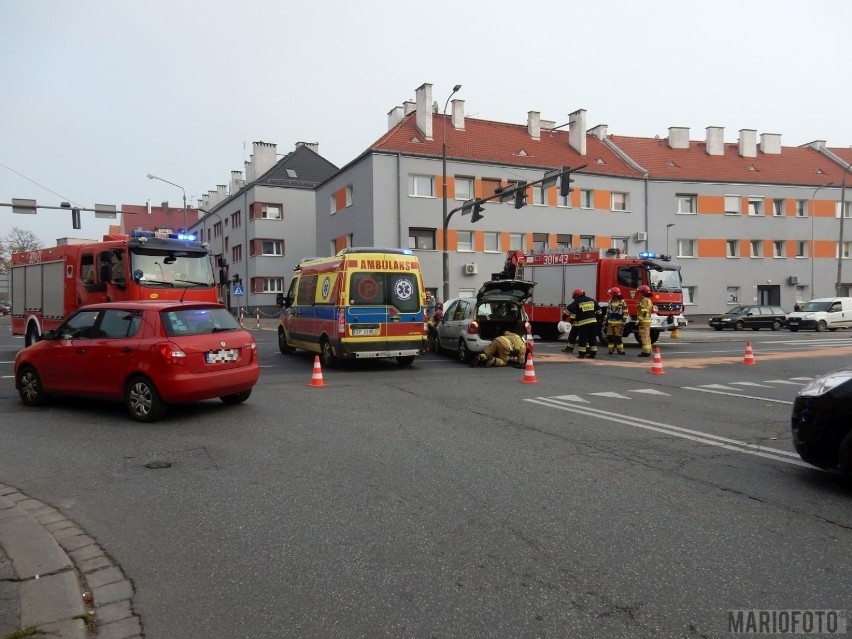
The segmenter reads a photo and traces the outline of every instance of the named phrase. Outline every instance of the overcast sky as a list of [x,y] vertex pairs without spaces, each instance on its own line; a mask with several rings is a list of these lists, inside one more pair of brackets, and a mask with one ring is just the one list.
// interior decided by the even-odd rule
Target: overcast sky
[[[111,0],[0,0],[0,203],[23,197],[57,207],[63,199],[90,208],[97,204],[183,203],[181,189],[145,177],[149,172],[184,187],[190,203],[243,168],[254,141],[274,142],[283,155],[299,141],[318,142],[320,154],[341,167],[386,132],[388,110],[413,97],[415,89],[427,81],[441,107],[457,83],[467,116],[523,124],[530,109],[562,125],[573,110],[586,108],[588,127],[606,123],[613,134],[665,138],[669,126],[691,127],[691,140],[703,140],[706,126],[724,126],[726,142],[735,142],[742,127],[781,135],[785,147],[822,139],[834,147],[852,146],[849,67],[852,4],[849,0],[769,1],[541,0],[537,2],[434,0],[429,2],[317,0],[147,0],[135,3]],[[109,223],[83,212],[83,230],[72,231],[69,211],[44,211],[35,216],[13,215],[8,207],[0,207],[0,237],[16,226],[32,231],[49,247],[61,236],[100,238]]]

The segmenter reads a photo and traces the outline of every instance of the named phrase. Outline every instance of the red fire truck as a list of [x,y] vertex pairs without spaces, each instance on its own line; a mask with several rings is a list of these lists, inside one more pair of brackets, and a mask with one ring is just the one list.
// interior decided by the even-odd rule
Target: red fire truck
[[571,293],[575,288],[582,288],[603,307],[609,302],[607,291],[614,286],[619,287],[627,303],[630,317],[623,330],[624,338],[637,331],[636,316],[639,297],[635,290],[642,284],[649,286],[653,293],[654,313],[652,317],[651,334],[652,342],[656,342],[661,332],[674,330],[687,326],[687,321],[683,314],[683,293],[679,266],[667,263],[671,257],[654,253],[641,253],[637,256],[628,256],[618,249],[568,250],[536,252],[524,255],[521,251],[510,251],[507,255],[506,264],[500,276],[511,278],[515,277],[536,282],[532,298],[525,307],[531,321],[533,333],[545,340],[556,340],[559,335],[557,328],[564,308],[572,302]]
[[38,340],[45,331],[57,328],[64,318],[81,306],[96,302],[149,299],[199,301],[219,301],[209,250],[190,236],[133,230],[130,235],[106,235],[101,242],[65,242],[53,247],[12,254],[11,282],[12,300],[12,334],[25,336],[26,347]]

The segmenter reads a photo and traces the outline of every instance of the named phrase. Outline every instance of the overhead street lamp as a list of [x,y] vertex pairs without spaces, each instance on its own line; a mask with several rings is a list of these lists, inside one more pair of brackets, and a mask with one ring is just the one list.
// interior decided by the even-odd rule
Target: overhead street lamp
[[814,221],[815,215],[815,199],[818,192],[823,188],[830,187],[834,185],[833,181],[826,184],[818,186],[813,193],[810,202],[810,208],[809,212],[811,219],[811,246],[810,250],[811,268],[811,289],[810,293],[812,298],[817,297],[815,289],[815,259],[816,255],[815,246]]
[[442,129],[442,194],[443,218],[442,216],[443,230],[442,238],[443,248],[442,258],[443,274],[443,300],[445,301],[450,298],[449,267],[448,238],[448,226],[449,222],[447,194],[447,168],[446,145],[446,114],[448,105],[452,96],[461,89],[461,85],[458,84],[453,87],[453,91],[446,100],[443,112]]
[[666,226],[666,254],[670,256],[669,245],[669,231],[671,227],[675,226],[675,223],[668,223]]
[[147,174],[147,178],[153,180],[158,180],[176,187],[181,189],[183,194],[184,227],[184,230],[187,230],[188,226],[187,212],[187,208],[186,195],[184,187],[159,177],[152,174]]
[[835,294],[841,296],[842,274],[843,246],[844,228],[844,219],[846,215],[846,178],[852,166],[848,163],[844,169],[841,192],[840,222],[839,227],[839,232],[837,256],[837,273],[835,287]]

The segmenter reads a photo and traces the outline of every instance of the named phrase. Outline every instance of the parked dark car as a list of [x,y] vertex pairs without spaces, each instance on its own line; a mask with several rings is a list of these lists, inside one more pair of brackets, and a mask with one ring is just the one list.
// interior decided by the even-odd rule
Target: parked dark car
[[718,331],[728,328],[739,331],[749,328],[756,331],[762,328],[768,328],[776,332],[786,325],[787,319],[787,313],[781,307],[775,306],[742,305],[732,308],[723,315],[711,317],[708,324]]
[[803,460],[818,467],[831,470],[837,469],[852,477],[852,367],[829,373],[814,379],[797,394],[793,406],[791,422],[793,443],[797,451]]

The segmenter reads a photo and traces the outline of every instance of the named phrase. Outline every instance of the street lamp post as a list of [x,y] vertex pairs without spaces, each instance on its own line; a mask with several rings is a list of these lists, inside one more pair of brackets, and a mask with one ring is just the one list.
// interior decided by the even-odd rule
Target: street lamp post
[[815,289],[815,259],[816,255],[815,246],[814,217],[815,219],[815,199],[818,192],[823,188],[834,186],[832,182],[828,183],[817,187],[812,194],[809,213],[811,218],[811,241],[810,248],[811,270],[811,287],[810,294],[811,298],[817,297]]
[[443,278],[443,300],[445,301],[450,298],[449,267],[448,238],[448,226],[449,222],[448,211],[447,188],[447,167],[446,144],[446,113],[449,102],[453,95],[461,89],[461,85],[458,84],[453,87],[453,91],[447,99],[443,110],[442,131],[442,208],[443,214],[442,219],[443,227],[442,237],[443,249],[442,256]]
[[669,229],[675,225],[675,223],[670,223],[666,225],[666,254],[670,256],[669,245]]
[[846,212],[846,177],[852,165],[847,164],[844,170],[841,191],[841,196],[840,219],[837,258],[837,272],[835,288],[835,294],[840,296],[841,292],[842,278],[843,245],[844,229],[844,220]]
[[153,180],[158,180],[176,187],[181,189],[183,194],[184,227],[184,230],[187,230],[188,226],[187,210],[186,195],[184,187],[159,177],[152,174],[147,174],[147,178]]

